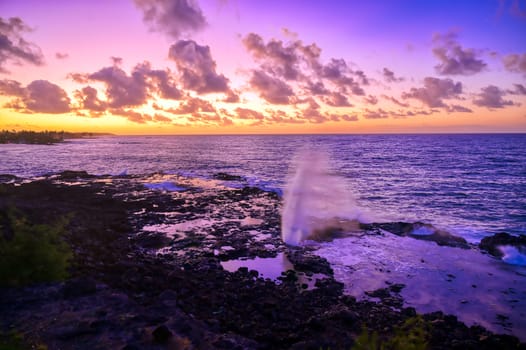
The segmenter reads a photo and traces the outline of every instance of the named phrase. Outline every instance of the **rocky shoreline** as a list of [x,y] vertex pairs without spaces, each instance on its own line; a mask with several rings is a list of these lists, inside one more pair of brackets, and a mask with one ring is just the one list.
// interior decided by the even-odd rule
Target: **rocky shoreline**
[[[22,334],[24,344],[30,346],[44,345],[51,349],[341,349],[358,348],[366,335],[378,334],[378,341],[391,345],[418,330],[430,349],[526,349],[515,336],[491,333],[480,326],[467,326],[454,316],[436,312],[418,316],[414,308],[405,307],[400,292],[405,286],[394,284],[367,293],[375,300],[359,300],[343,293],[343,284],[335,280],[329,262],[312,253],[310,246],[287,247],[280,240],[280,197],[274,193],[251,187],[232,188],[222,185],[221,181],[238,180],[221,173],[216,180],[207,182],[179,177],[175,180],[162,174],[149,175],[147,184],[141,176],[93,176],[83,172],[65,172],[30,181],[4,175],[0,176],[0,212],[6,212],[8,207],[14,206],[33,223],[50,223],[67,214],[70,219],[65,239],[74,251],[69,280],[17,288],[0,288],[0,332],[4,335],[15,332]],[[294,266],[274,282],[257,271],[242,267],[233,272],[226,270],[222,263],[241,258],[273,258],[281,254]],[[420,223],[365,224],[362,229],[371,232],[386,230],[395,234],[433,241],[440,245],[467,248],[468,242],[440,231],[424,235],[411,235],[414,230],[426,226]],[[507,244],[522,244],[502,235],[491,241],[487,240],[482,248],[497,256],[495,247],[506,240]],[[175,191],[163,191],[170,183]]]

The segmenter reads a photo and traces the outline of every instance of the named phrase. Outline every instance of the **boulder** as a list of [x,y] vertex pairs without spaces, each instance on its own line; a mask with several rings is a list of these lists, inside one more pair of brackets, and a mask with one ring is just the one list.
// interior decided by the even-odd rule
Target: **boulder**
[[504,232],[502,232],[494,235],[483,238],[479,244],[479,248],[486,251],[490,254],[496,257],[500,258],[504,255],[499,248],[499,246],[507,245],[516,247],[520,250],[526,250],[526,236],[514,236]]

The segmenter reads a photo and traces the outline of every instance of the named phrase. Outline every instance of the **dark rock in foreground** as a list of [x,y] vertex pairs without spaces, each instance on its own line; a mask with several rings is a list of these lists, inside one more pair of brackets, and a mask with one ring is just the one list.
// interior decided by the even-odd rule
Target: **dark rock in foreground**
[[[69,281],[20,288],[0,289],[0,329],[2,333],[13,330],[23,334],[27,345],[45,344],[51,349],[157,349],[162,348],[187,349],[350,349],[364,329],[378,334],[380,340],[389,340],[397,329],[418,316],[413,308],[404,308],[399,293],[404,285],[395,285],[369,293],[380,301],[360,301],[343,294],[343,285],[333,279],[331,267],[325,260],[312,254],[307,248],[286,248],[279,239],[279,199],[275,194],[252,188],[207,191],[192,189],[172,196],[160,191],[144,191],[143,184],[131,178],[110,177],[95,181],[84,174],[72,174],[70,185],[63,176],[57,184],[49,179],[20,185],[0,185],[0,211],[14,205],[34,223],[46,223],[66,214],[71,217],[67,239],[75,253]],[[515,337],[494,334],[478,326],[468,327],[454,317],[437,312],[421,316],[426,329],[425,338],[431,349],[511,349],[526,348]],[[277,283],[259,276],[257,272],[242,268],[232,273],[224,270],[220,261],[237,257],[276,256],[278,251],[287,255],[295,270],[286,271]],[[178,213],[178,220],[183,223],[199,220],[201,214],[215,211],[220,212],[203,236],[190,227],[168,239],[157,232],[144,232],[143,226],[161,224],[167,219],[162,213]],[[399,235],[410,235],[415,226],[398,223],[379,227]],[[306,276],[324,274],[311,290],[298,283],[300,271]],[[265,231],[268,238],[258,242],[251,235],[258,220],[262,220],[257,229]],[[159,254],[156,249],[163,246],[172,254]],[[261,205],[254,211],[250,203],[257,200]],[[448,238],[447,243],[456,244],[457,240]]]

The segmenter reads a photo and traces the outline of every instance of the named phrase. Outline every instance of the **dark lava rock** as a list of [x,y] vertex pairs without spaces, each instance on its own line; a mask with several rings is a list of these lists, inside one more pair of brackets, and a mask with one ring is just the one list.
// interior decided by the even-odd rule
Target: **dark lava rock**
[[[461,237],[455,236],[446,231],[440,230],[429,224],[418,222],[414,223],[398,222],[393,222],[389,223],[362,224],[361,228],[369,229],[380,228],[399,236],[406,236],[421,240],[432,241],[442,246],[448,246],[469,249],[469,245],[465,239]],[[432,233],[429,234],[415,234],[415,231],[424,229]]]
[[400,293],[403,288],[405,288],[406,285],[404,284],[393,284],[389,286],[389,288],[392,292],[399,293]]
[[83,336],[97,333],[97,330],[91,327],[85,322],[81,322],[76,325],[67,326],[60,328],[56,329],[54,333],[57,338],[64,340],[70,340],[70,339]]
[[227,181],[243,181],[244,179],[243,177],[222,172],[218,172],[213,175],[213,178],[218,180]]
[[369,291],[365,292],[368,296],[378,298],[382,298],[380,299],[386,298],[390,296],[390,292],[389,289],[385,288],[381,288],[373,291]]
[[514,236],[504,232],[502,232],[494,235],[483,238],[479,244],[479,248],[486,251],[490,254],[496,257],[501,258],[503,254],[498,247],[504,245],[508,245],[516,247],[520,249],[526,250],[526,236],[523,235],[519,236]]
[[392,222],[390,223],[379,223],[367,225],[363,225],[363,223],[361,226],[367,229],[377,227],[390,232],[396,235],[401,236],[405,236],[409,234],[409,233],[413,231],[413,224],[404,222]]
[[95,178],[97,176],[89,174],[85,171],[78,171],[66,170],[58,174],[59,175],[59,179],[65,180],[76,179],[80,178],[85,179]]
[[295,250],[291,249],[287,254],[288,260],[294,265],[294,270],[309,273],[321,273],[329,276],[333,276],[333,271],[329,264],[327,260],[323,258],[316,255],[312,255],[301,250]]
[[166,326],[167,325],[162,325],[158,327],[152,332],[152,334],[155,342],[160,343],[165,343],[171,338],[173,334],[172,333]]
[[[15,330],[28,335],[35,344],[43,343],[50,349],[135,349],[185,348],[206,349],[222,348],[233,349],[350,349],[365,326],[384,340],[395,335],[394,329],[416,314],[413,308],[400,309],[403,301],[396,295],[402,287],[395,285],[387,287],[381,302],[361,301],[343,294],[343,284],[334,280],[329,262],[315,255],[308,247],[290,248],[276,242],[276,250],[286,252],[296,271],[303,271],[307,276],[321,272],[327,276],[316,280],[313,290],[302,290],[295,280],[298,275],[290,272],[278,283],[261,277],[245,268],[231,273],[221,269],[219,257],[202,253],[207,244],[203,236],[186,232],[186,237],[173,241],[173,248],[178,250],[177,254],[162,255],[145,249],[136,236],[146,224],[161,224],[159,213],[179,211],[185,203],[187,217],[180,220],[192,220],[200,213],[209,213],[219,206],[248,201],[257,196],[274,199],[269,193],[251,186],[199,198],[191,196],[193,190],[182,194],[181,203],[164,194],[144,194],[142,186],[130,177],[111,181],[83,181],[82,185],[53,183],[52,179],[17,186],[0,184],[0,214],[10,205],[16,206],[32,223],[50,223],[65,215],[71,218],[66,239],[74,250],[71,275],[92,278],[91,283],[76,278],[64,285],[34,286],[24,289],[0,289],[0,334]],[[482,328],[470,327],[440,312],[421,316],[432,325],[429,334],[429,346],[433,349],[495,349],[520,348],[518,338],[496,335]],[[218,238],[220,246],[230,245],[247,256],[258,256],[260,248],[248,244],[243,232],[225,225],[211,227],[210,234]],[[279,235],[278,197],[266,229]],[[414,224],[395,223],[389,228],[409,236]]]
[[263,190],[259,188],[255,187],[245,186],[240,191],[243,196],[257,195],[266,193],[268,193]]
[[0,183],[6,183],[17,180],[19,178],[13,175],[7,174],[0,174]]
[[89,278],[78,278],[66,281],[62,289],[62,291],[64,298],[73,298],[92,294],[96,293],[97,289],[96,283],[93,279]]
[[142,232],[136,236],[134,240],[138,245],[148,249],[159,249],[166,246],[171,242],[171,238],[167,237],[164,233],[158,232]]

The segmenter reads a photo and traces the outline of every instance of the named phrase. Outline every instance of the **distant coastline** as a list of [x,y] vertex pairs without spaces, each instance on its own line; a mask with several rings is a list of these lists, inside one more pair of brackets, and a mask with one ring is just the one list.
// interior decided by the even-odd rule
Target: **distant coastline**
[[50,145],[63,142],[68,139],[84,138],[88,138],[101,136],[114,135],[109,133],[78,132],[52,131],[43,131],[39,132],[22,130],[23,131],[16,131],[2,130],[0,133],[0,144],[7,144],[11,143],[18,144],[39,144]]

